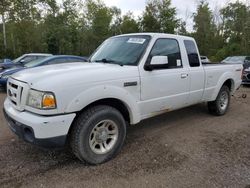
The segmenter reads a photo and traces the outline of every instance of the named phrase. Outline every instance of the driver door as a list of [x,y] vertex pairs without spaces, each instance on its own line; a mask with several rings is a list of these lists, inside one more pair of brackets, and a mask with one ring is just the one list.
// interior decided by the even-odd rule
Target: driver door
[[152,57],[157,56],[166,56],[168,59],[168,64],[158,69],[154,69],[151,71],[141,70],[141,108],[142,115],[145,118],[152,116],[152,114],[159,113],[176,109],[187,105],[187,103],[189,92],[189,86],[190,82],[189,75],[189,69],[183,66],[181,55],[180,47],[178,41],[175,39],[168,38],[170,39],[163,38],[165,39],[159,39],[156,41],[148,58],[146,64],[150,64]]

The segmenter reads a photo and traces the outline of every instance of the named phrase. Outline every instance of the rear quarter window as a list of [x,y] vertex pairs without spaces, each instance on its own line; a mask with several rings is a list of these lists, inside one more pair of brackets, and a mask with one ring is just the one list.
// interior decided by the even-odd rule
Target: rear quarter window
[[194,41],[190,40],[185,40],[184,43],[188,57],[189,63],[191,68],[192,67],[199,67],[200,65],[200,61],[197,48]]

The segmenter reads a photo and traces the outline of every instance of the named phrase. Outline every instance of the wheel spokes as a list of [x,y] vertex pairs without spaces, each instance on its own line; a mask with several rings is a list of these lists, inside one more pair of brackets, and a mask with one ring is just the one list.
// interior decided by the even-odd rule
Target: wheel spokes
[[92,151],[97,154],[104,154],[108,152],[113,148],[116,143],[118,136],[118,127],[113,121],[109,120],[104,120],[95,125],[90,135],[89,140],[89,145]]
[[228,94],[226,92],[222,92],[224,93],[221,93],[220,100],[219,99],[219,104],[222,110],[225,110],[227,108],[228,102]]

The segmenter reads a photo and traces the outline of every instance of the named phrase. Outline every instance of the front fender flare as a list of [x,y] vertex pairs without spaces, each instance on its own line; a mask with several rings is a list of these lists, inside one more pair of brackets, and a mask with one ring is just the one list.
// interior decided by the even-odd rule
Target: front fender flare
[[130,118],[130,122],[131,124],[135,124],[139,122],[140,120],[140,113],[137,101],[136,100],[128,91],[119,87],[113,86],[97,86],[86,90],[81,93],[74,98],[66,108],[65,111],[66,113],[77,112],[81,111],[83,109],[87,106],[99,100],[104,99],[110,98],[117,99],[124,103],[127,108],[129,112]]

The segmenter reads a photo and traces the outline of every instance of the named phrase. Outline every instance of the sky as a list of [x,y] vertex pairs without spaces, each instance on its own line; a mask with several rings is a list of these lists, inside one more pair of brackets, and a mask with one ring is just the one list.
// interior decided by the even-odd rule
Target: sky
[[[172,0],[172,6],[177,8],[177,17],[182,19],[187,22],[187,26],[188,30],[192,30],[193,25],[192,16],[196,9],[198,4],[199,0]],[[129,11],[133,12],[136,17],[142,14],[143,10],[145,9],[146,1],[147,0],[103,0],[107,6],[116,6],[121,9],[123,14],[124,14]],[[234,2],[237,0],[207,0],[208,4],[209,2],[210,7],[213,12],[216,12],[230,2]],[[241,2],[248,3],[249,5],[250,0],[240,0]]]

